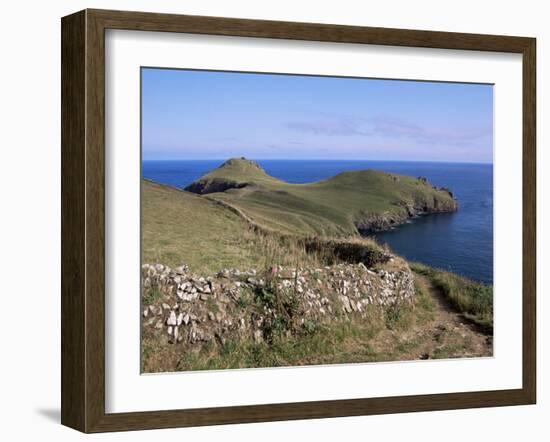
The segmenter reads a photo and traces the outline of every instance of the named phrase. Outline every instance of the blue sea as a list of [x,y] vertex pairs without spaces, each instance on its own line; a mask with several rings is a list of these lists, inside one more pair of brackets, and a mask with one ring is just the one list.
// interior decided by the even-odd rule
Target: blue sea
[[[399,174],[414,176],[425,176],[433,185],[450,188],[459,203],[459,210],[455,213],[422,216],[392,230],[375,235],[378,241],[389,245],[392,250],[408,259],[455,272],[481,282],[492,284],[493,280],[493,166],[488,164],[377,161],[308,160],[258,160],[268,174],[291,183],[304,183],[322,180],[347,170],[376,169]],[[143,177],[160,183],[182,188],[221,164],[223,160],[208,160],[186,161],[175,160],[171,161],[143,161],[142,166]]]

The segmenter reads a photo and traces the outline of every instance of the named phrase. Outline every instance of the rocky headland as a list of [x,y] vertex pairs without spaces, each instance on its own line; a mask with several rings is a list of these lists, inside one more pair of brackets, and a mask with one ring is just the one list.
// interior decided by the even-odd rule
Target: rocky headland
[[374,232],[389,229],[417,216],[435,213],[450,213],[458,210],[458,203],[449,189],[434,186],[424,177],[410,177],[373,170],[347,171],[322,181],[303,184],[291,184],[270,176],[256,162],[242,158],[232,158],[189,185],[185,190],[222,202],[239,210],[258,223],[280,231],[304,234],[341,235]]

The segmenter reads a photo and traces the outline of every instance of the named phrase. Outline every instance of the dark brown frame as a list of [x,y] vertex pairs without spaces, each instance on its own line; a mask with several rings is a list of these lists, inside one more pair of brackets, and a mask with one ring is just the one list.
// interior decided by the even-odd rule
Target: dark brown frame
[[[62,423],[84,432],[98,432],[331,417],[528,404],[536,402],[536,70],[536,40],[532,38],[302,23],[99,10],[85,10],[62,18],[62,340]],[[104,33],[106,29],[121,29],[350,43],[518,53],[523,56],[523,384],[521,389],[292,403],[110,414],[105,413],[105,304],[104,300],[105,200],[105,134]]]

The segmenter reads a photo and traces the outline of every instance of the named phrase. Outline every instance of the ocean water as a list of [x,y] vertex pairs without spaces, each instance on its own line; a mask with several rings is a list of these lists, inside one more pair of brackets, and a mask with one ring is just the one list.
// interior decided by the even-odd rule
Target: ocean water
[[[454,272],[484,283],[493,284],[493,166],[484,164],[370,161],[354,161],[328,160],[324,161],[302,160],[258,160],[259,164],[271,175],[291,183],[304,183],[322,180],[347,170],[376,169],[399,174],[414,176],[425,176],[433,185],[449,187],[459,202],[459,211],[451,214],[436,214],[419,217],[390,231],[375,234],[379,242],[386,243],[397,253],[409,259]],[[208,160],[186,161],[175,160],[171,161],[143,161],[142,166],[143,177],[160,183],[182,188],[221,164],[224,160]]]

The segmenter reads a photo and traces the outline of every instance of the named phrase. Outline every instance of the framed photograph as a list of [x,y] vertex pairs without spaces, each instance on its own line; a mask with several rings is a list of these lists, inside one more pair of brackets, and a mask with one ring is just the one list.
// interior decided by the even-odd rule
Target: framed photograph
[[97,432],[530,404],[536,401],[535,283],[536,279],[535,38],[98,10],[87,10],[62,18],[62,423],[84,432]]

